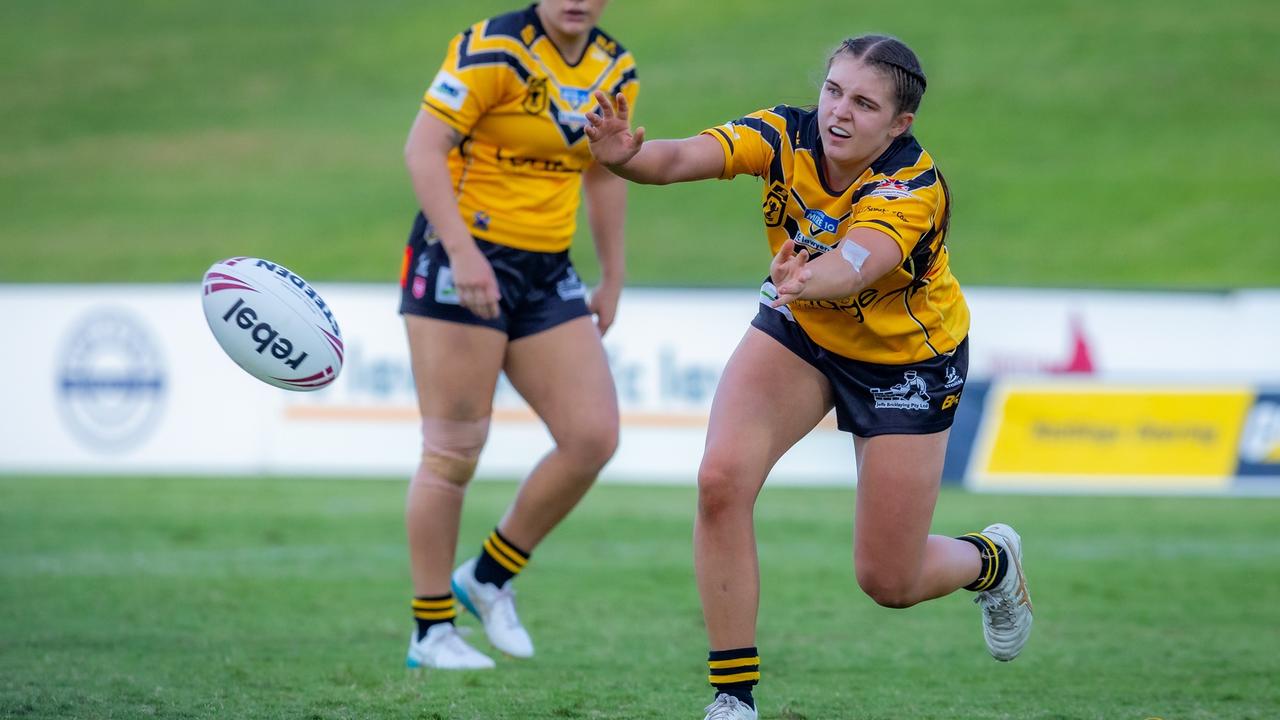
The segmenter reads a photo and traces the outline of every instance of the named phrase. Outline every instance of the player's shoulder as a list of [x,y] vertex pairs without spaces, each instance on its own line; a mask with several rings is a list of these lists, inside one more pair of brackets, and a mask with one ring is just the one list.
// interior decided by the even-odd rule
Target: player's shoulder
[[932,157],[912,134],[906,134],[896,139],[871,166],[872,174],[857,191],[856,199],[870,196],[891,199],[934,194],[942,188],[941,175]]
[[758,110],[748,114],[734,123],[755,129],[775,144],[784,139],[793,148],[813,147],[818,138],[816,127],[816,109],[783,104]]
[[482,38],[503,38],[519,41],[527,47],[541,34],[541,26],[537,19],[536,14],[532,7],[505,13],[488,18],[473,25],[470,30]]
[[601,28],[598,27],[593,30],[589,43],[606,53],[609,57],[622,60],[631,59],[631,54],[618,40],[609,33]]

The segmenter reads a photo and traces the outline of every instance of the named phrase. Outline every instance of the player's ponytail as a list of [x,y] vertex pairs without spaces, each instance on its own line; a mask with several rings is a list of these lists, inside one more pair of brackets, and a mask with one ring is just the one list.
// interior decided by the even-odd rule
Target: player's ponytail
[[916,112],[926,89],[926,77],[914,52],[900,40],[887,35],[865,35],[845,40],[837,47],[828,60],[828,70],[838,55],[845,53],[885,72],[894,82],[896,101],[899,113]]

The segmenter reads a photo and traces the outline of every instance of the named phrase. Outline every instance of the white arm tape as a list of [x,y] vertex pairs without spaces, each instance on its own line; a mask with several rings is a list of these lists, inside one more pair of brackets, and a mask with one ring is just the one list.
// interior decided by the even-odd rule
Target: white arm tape
[[865,262],[870,256],[870,252],[860,245],[846,238],[841,245],[840,252],[842,257],[855,271],[860,273]]

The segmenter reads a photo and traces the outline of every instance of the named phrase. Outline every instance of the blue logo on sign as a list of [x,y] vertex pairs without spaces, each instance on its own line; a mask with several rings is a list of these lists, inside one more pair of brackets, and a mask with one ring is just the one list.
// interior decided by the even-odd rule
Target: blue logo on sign
[[808,221],[813,225],[815,233],[820,232],[835,233],[839,225],[838,221],[820,210],[812,209],[806,211],[805,216]]
[[163,410],[167,382],[161,353],[144,323],[131,314],[118,310],[94,312],[72,328],[63,346],[56,378],[59,407],[62,416],[73,433],[85,444],[98,451],[116,453],[133,448],[149,436]]

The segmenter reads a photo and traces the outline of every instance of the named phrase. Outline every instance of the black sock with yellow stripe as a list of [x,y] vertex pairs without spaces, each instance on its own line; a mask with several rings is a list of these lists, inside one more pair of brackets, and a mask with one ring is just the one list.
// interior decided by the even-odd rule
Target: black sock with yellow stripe
[[479,583],[489,583],[501,587],[521,572],[529,560],[530,554],[521,550],[509,541],[496,528],[485,541],[473,574]]
[[438,596],[416,596],[412,602],[412,608],[417,627],[416,639],[421,640],[432,626],[443,623],[453,624],[456,614],[452,593]]
[[708,655],[709,681],[716,689],[717,696],[722,693],[731,695],[754,709],[755,705],[751,690],[760,680],[758,651],[756,647],[743,648],[719,651],[711,650]]
[[981,560],[981,568],[977,578],[973,583],[966,585],[963,589],[980,592],[990,590],[998,585],[1006,574],[1008,564],[1006,550],[982,533],[969,533],[955,539],[969,542],[979,549]]

